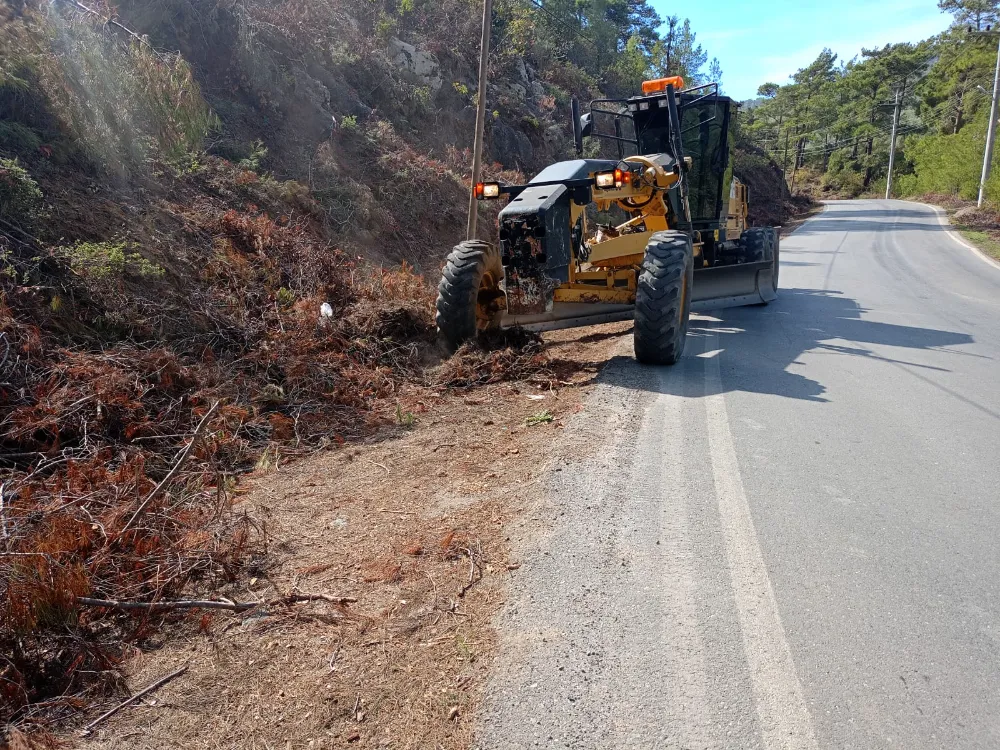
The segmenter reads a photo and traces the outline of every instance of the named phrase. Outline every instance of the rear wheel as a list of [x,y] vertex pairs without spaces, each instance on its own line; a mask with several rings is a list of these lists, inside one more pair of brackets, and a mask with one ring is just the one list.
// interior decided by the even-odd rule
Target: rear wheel
[[641,363],[655,365],[674,365],[680,358],[683,351],[689,318],[690,298],[694,274],[693,248],[689,236],[676,230],[653,233],[647,246],[637,285],[634,324],[634,348],[636,359]]
[[453,351],[464,342],[475,337],[478,332],[499,327],[502,315],[504,295],[499,286],[503,278],[503,269],[499,251],[488,243],[480,241],[465,241],[456,246],[448,257],[439,283],[436,307],[436,321],[439,334],[449,349]]
[[[744,231],[739,240],[741,251],[741,262],[760,262],[771,261],[772,289],[777,293],[779,269],[779,237],[778,230],[773,227],[756,227]],[[773,295],[756,304],[766,306],[772,300]]]
[[772,261],[772,268],[773,288],[776,293],[779,287],[779,276],[780,268],[779,264],[780,244],[780,234],[779,229],[771,227],[769,231],[771,234],[771,241],[772,253],[770,258]]
[[771,242],[770,228],[762,227],[755,227],[746,230],[741,234],[739,241],[741,262],[761,262],[768,259]]

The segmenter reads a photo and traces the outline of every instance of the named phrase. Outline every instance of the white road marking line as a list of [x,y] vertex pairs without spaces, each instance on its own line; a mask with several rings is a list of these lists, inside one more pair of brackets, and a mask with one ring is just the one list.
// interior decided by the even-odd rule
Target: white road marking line
[[697,357],[706,359],[716,357],[720,355],[723,351],[723,349],[716,349],[703,352],[695,355]]
[[[660,450],[644,453],[637,463],[635,481],[638,487],[651,482],[651,492],[665,512],[660,515],[660,534],[664,544],[656,547],[663,577],[657,584],[663,610],[661,638],[665,669],[673,674],[664,683],[669,698],[668,709],[661,719],[667,731],[665,736],[675,737],[678,748],[719,747],[722,740],[707,689],[709,682],[706,660],[707,650],[695,603],[698,599],[697,570],[698,550],[694,547],[684,498],[690,485],[688,464],[677,457],[689,455],[685,434],[676,427],[692,417],[687,411],[692,406],[683,397],[669,393],[664,383],[671,374],[662,368],[657,374],[661,383],[660,392],[642,425],[646,435],[637,441],[637,445],[660,443]],[[620,741],[615,747],[635,747]]]
[[[943,227],[950,238],[958,244],[971,251],[975,256],[995,269],[1000,270],[1000,263],[993,259],[971,244],[966,241],[950,223],[945,210],[939,207],[928,204],[918,203],[917,205],[927,206],[936,212],[939,224]],[[906,202],[917,203],[911,201],[904,201]]]
[[[804,750],[818,748],[810,715],[804,699],[752,518],[740,472],[722,389],[720,357],[706,359],[705,374],[707,424],[711,461],[728,562],[755,702],[765,749]],[[718,333],[713,330],[705,339],[706,352],[718,348]]]

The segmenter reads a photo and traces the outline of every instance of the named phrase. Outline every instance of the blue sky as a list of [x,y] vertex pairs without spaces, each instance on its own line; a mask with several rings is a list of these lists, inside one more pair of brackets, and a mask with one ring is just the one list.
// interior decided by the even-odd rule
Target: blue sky
[[699,41],[711,57],[718,57],[723,70],[723,86],[725,93],[739,100],[755,97],[757,86],[766,81],[786,83],[791,74],[814,60],[824,47],[829,47],[844,60],[859,54],[862,47],[870,48],[892,42],[915,42],[940,32],[948,27],[951,17],[939,11],[936,0],[833,0],[827,2],[784,0],[764,0],[751,3],[744,0],[708,0],[681,2],[669,0],[651,0],[661,16],[676,15],[689,18]]

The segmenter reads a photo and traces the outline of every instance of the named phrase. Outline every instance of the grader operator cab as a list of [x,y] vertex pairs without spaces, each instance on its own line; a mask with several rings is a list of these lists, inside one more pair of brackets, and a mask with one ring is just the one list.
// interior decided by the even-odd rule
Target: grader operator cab
[[634,352],[640,363],[673,365],[682,354],[690,310],[765,303],[775,298],[778,284],[778,233],[774,227],[747,227],[747,189],[733,176],[729,158],[733,100],[719,94],[716,83],[685,90],[679,77],[644,82],[642,95],[623,100],[595,100],[584,115],[573,101],[573,122],[577,154],[582,157],[585,137],[596,139],[617,158],[581,158],[549,165],[526,185],[477,184],[474,188],[479,200],[509,199],[499,214],[499,247],[476,239],[458,244],[445,262],[437,303],[437,325],[443,340],[453,348],[489,328],[518,326],[537,331],[633,319]]

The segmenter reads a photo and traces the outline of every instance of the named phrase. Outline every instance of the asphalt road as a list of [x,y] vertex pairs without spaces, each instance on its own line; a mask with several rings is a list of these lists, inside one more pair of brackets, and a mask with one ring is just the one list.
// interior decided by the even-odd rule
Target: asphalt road
[[671,369],[640,368],[625,348],[605,370],[585,411],[571,419],[553,462],[512,540],[520,561],[501,626],[502,650],[480,721],[481,748],[1000,748],[1000,269],[957,244],[926,205],[860,200],[833,204],[782,242],[781,293],[770,306],[726,310],[693,319],[683,361]]

